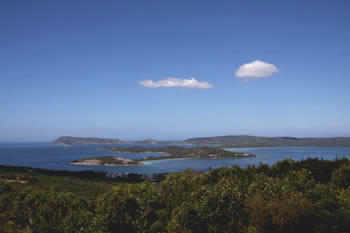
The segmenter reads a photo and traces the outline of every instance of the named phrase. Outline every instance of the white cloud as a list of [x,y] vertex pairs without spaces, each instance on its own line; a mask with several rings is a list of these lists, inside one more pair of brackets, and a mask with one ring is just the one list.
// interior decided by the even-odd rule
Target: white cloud
[[266,77],[271,75],[276,72],[279,72],[279,70],[275,65],[263,62],[263,61],[256,60],[251,63],[243,64],[245,65],[240,66],[236,72],[236,76],[242,80],[242,81],[246,81],[258,79]]
[[169,77],[165,79],[153,82],[152,80],[144,80],[139,82],[139,84],[147,88],[195,88],[206,89],[211,88],[214,86],[207,82],[200,82],[195,79],[196,78],[186,79],[182,79]]

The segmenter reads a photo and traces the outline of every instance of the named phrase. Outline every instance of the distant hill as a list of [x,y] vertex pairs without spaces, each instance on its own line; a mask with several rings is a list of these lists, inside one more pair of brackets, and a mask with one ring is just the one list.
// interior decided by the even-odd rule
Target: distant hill
[[[285,137],[266,137],[243,135],[231,136],[204,137],[200,138],[190,138],[180,143],[198,145],[217,145],[223,147],[307,147],[311,146],[328,147],[350,147],[350,137],[315,138],[307,138]],[[117,139],[113,139],[89,137],[81,137],[63,136],[52,142],[55,144],[69,145],[78,144],[148,144],[152,145],[159,144],[171,144],[176,143],[171,141],[161,142],[151,139],[146,139],[142,141],[124,141]]]
[[65,136],[61,136],[52,143],[55,144],[69,145],[78,144],[149,144],[153,145],[161,143],[157,141],[152,139],[148,139],[141,141],[122,141],[118,139],[97,138],[95,137],[79,137]]
[[149,144],[154,145],[159,144],[161,143],[157,141],[152,139],[146,139],[142,141],[137,141],[133,143],[138,144]]
[[207,144],[215,144],[220,146],[229,147],[304,147],[310,146],[333,147],[350,147],[350,137],[343,137],[321,138],[307,138],[285,137],[263,137],[243,135],[236,136],[222,136],[214,137],[192,138],[188,139],[183,142],[189,144],[200,145]]
[[98,138],[92,137],[77,137],[67,136],[64,136],[60,137],[53,142],[55,144],[71,145],[76,144],[121,144],[122,142],[121,140],[117,139]]

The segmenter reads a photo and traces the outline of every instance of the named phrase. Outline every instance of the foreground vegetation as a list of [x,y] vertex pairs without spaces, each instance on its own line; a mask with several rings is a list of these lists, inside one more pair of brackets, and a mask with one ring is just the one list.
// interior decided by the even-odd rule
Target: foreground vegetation
[[190,170],[183,173],[170,174],[160,183],[144,181],[139,177],[105,178],[103,173],[85,172],[86,173],[60,172],[22,168],[15,168],[0,166],[0,232],[35,232],[42,233],[75,232],[79,233],[136,232],[177,232],[181,233],[230,232],[264,233],[285,232],[302,232],[333,233],[350,232],[350,161],[346,159],[338,159],[334,161],[328,161],[316,159],[308,159],[303,161],[284,160],[270,167],[266,165],[252,166],[243,169],[238,167],[216,169],[206,173],[200,173]]

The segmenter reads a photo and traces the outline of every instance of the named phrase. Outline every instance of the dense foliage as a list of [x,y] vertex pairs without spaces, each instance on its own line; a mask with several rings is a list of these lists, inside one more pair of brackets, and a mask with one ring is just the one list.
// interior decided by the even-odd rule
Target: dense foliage
[[[132,183],[120,182],[122,180],[85,178],[68,176],[33,175],[18,172],[14,173],[16,182],[9,182],[11,172],[0,170],[0,232],[12,233],[19,232],[57,233],[62,232],[94,233],[121,232],[177,232],[181,233],[230,232],[264,233],[295,232],[340,233],[350,232],[350,161],[344,158],[331,161],[315,159],[309,159],[301,161],[285,160],[277,163],[270,167],[264,164],[244,168],[236,167],[215,169],[207,173],[201,173],[190,170],[181,173],[171,174],[159,183],[152,183],[148,181]],[[25,180],[29,183],[19,182]]]

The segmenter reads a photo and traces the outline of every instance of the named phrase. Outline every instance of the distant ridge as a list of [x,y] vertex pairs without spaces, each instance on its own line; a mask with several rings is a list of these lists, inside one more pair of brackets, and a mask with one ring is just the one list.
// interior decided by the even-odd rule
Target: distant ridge
[[54,143],[53,144],[69,145],[78,144],[153,144],[151,145],[159,144],[159,142],[152,139],[148,139],[141,141],[122,141],[118,139],[101,138],[93,137],[80,137],[66,136],[62,136],[52,142]]
[[55,144],[60,144],[68,146],[75,144],[147,144],[151,145],[162,144],[170,144],[179,143],[197,145],[216,145],[222,147],[310,147],[314,146],[321,147],[350,147],[350,137],[339,137],[319,138],[305,137],[307,138],[287,137],[268,137],[244,135],[230,135],[226,136],[206,137],[192,138],[179,142],[166,141],[162,142],[151,139],[147,139],[140,141],[123,141],[118,139],[114,139],[90,137],[80,137],[64,136],[60,137],[53,142]]
[[137,141],[134,143],[139,144],[151,144],[152,145],[159,144],[159,142],[152,139],[146,139],[142,141]]
[[195,138],[191,138],[184,141],[184,143],[189,144],[200,145],[207,144],[214,144],[225,147],[309,147],[313,146],[326,147],[350,147],[350,137],[339,137],[319,138],[315,138],[309,137],[305,138],[287,137],[266,137],[243,135],[231,135],[227,136],[207,137]]
[[121,144],[121,140],[117,139],[98,138],[92,137],[78,137],[66,136],[62,136],[52,142],[54,143],[52,144],[74,145],[72,144]]

